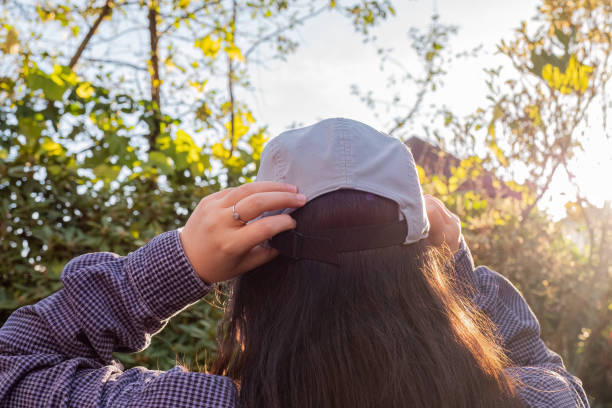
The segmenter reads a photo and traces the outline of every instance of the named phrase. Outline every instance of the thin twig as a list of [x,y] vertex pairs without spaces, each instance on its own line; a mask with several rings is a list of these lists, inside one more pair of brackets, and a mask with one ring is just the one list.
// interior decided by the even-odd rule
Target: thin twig
[[135,70],[144,71],[148,71],[146,67],[140,66],[124,61],[109,59],[96,58],[84,57],[83,60],[90,62],[98,63],[111,64],[116,65],[123,66],[134,69]]
[[296,25],[304,23],[307,20],[317,16],[323,12],[329,9],[329,6],[324,6],[320,8],[291,22],[289,25],[282,27],[264,36],[257,39],[247,50],[244,54],[245,59],[248,59],[252,52],[260,45],[286,31],[292,28]]
[[89,42],[97,30],[99,26],[106,16],[107,16],[111,13],[113,6],[113,0],[106,0],[105,4],[102,9],[96,20],[84,38],[81,42],[76,52],[71,59],[69,63],[69,66],[72,70],[76,64],[87,46]]
[[550,185],[555,174],[557,169],[561,163],[561,161],[557,161],[553,166],[550,172],[544,185],[539,193],[536,197],[534,201],[522,212],[521,217],[521,227],[525,223],[529,215],[532,210],[543,196],[547,192]]

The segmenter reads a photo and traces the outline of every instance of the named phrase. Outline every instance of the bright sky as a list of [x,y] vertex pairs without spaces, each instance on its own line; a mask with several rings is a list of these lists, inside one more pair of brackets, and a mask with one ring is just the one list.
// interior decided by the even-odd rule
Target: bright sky
[[[296,53],[290,56],[286,62],[271,62],[264,67],[254,67],[252,80],[256,89],[251,96],[256,117],[269,125],[270,134],[275,135],[297,124],[307,125],[324,118],[341,116],[357,119],[383,131],[389,118],[376,118],[371,110],[350,92],[351,84],[358,84],[363,91],[370,89],[384,92],[386,75],[379,70],[379,59],[374,46],[363,43],[347,19],[335,14],[325,14],[299,28],[301,44]],[[396,48],[405,66],[417,63],[410,49],[407,33],[410,27],[426,27],[432,13],[436,8],[442,23],[459,25],[459,33],[450,40],[453,51],[469,50],[482,43],[483,49],[478,58],[460,60],[450,69],[443,88],[432,99],[435,104],[445,104],[458,115],[471,113],[479,106],[484,106],[486,92],[483,69],[506,63],[505,57],[495,54],[495,45],[503,38],[510,38],[522,20],[529,20],[535,13],[537,2],[532,0],[473,0],[468,3],[448,0],[419,0],[397,2],[397,16],[387,21],[376,31],[380,44]],[[575,159],[581,164],[573,166],[584,194],[597,205],[602,205],[604,200],[612,200],[612,190],[606,176],[612,175],[612,140],[601,133],[601,126],[592,125],[594,130],[584,142],[585,151]],[[557,218],[564,215],[564,203],[573,197],[565,173],[560,173],[553,185],[549,196],[545,197],[542,204]]]

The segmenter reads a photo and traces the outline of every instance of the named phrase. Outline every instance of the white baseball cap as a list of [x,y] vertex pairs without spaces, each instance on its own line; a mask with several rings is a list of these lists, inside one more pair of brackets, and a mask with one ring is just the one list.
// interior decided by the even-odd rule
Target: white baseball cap
[[[427,237],[429,228],[423,196],[414,160],[408,148],[399,140],[388,136],[358,121],[341,118],[334,118],[321,121],[311,126],[287,131],[272,139],[263,150],[256,181],[277,181],[296,185],[301,193],[305,195],[308,202],[323,194],[342,189],[351,189],[372,193],[396,201],[399,210],[397,227],[393,227],[395,239],[384,239],[392,230],[376,230],[376,226],[360,232],[382,237],[379,244],[370,240],[366,248],[413,243]],[[335,243],[337,252],[364,249],[364,244],[349,238],[349,234],[335,231],[326,237]],[[296,241],[295,233],[286,232],[271,241],[280,244],[289,240]],[[264,216],[292,212],[293,208],[263,214]],[[292,251],[294,258],[301,258],[294,247],[285,250]],[[352,236],[359,231],[350,231]]]

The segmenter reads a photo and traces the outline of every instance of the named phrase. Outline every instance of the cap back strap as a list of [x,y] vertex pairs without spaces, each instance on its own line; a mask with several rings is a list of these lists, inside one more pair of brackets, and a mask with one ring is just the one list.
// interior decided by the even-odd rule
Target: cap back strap
[[269,241],[270,246],[278,250],[280,254],[296,260],[303,259],[309,259],[331,264],[338,265],[338,253],[380,248],[402,244],[406,240],[407,230],[406,220],[402,220],[392,223],[333,229],[309,233],[302,233],[291,230],[278,234]]

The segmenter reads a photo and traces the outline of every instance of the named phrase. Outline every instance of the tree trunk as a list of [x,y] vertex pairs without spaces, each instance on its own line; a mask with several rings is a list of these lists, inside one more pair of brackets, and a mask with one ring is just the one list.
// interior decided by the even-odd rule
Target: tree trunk
[[148,138],[150,150],[156,150],[156,141],[161,132],[162,123],[161,104],[161,87],[159,63],[159,51],[158,47],[159,39],[159,33],[157,27],[157,21],[159,10],[159,4],[158,0],[150,0],[148,8],[148,23],[150,42],[150,72],[151,104],[153,112],[153,117]]

